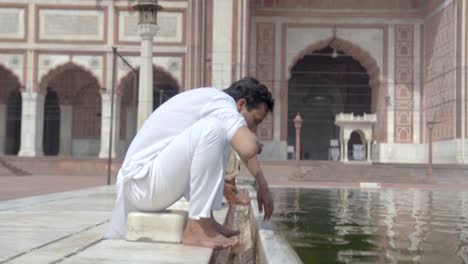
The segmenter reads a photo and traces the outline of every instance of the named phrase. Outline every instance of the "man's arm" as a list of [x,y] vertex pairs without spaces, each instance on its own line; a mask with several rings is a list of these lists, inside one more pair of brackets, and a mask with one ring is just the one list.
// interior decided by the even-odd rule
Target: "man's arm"
[[242,126],[235,132],[232,138],[231,143],[232,146],[241,159],[241,160],[246,161],[251,159],[261,152],[261,148],[262,146],[257,139],[256,135],[249,130],[246,126]]
[[273,201],[271,193],[269,189],[268,184],[259,165],[256,155],[260,153],[262,149],[262,144],[258,140],[255,134],[250,131],[247,127],[241,127],[235,133],[231,141],[232,146],[247,167],[250,173],[255,179],[257,183],[257,198],[258,206],[260,211],[265,211],[264,220],[268,220],[271,216],[273,212]]
[[269,220],[273,212],[274,208],[274,204],[272,196],[267,182],[265,178],[256,156],[249,160],[244,162],[248,169],[251,175],[255,178],[257,185],[257,198],[258,206],[261,213],[264,209],[264,220]]

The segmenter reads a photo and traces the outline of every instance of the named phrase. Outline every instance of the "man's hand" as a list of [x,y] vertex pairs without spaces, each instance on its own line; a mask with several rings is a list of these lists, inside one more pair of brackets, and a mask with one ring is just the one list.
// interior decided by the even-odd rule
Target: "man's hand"
[[237,190],[235,185],[227,182],[225,182],[224,185],[224,195],[226,198],[229,204],[232,206],[236,204],[236,198]]
[[265,182],[258,182],[257,200],[260,213],[264,211],[264,221],[270,219],[273,213],[274,208],[274,204],[272,195],[268,186]]

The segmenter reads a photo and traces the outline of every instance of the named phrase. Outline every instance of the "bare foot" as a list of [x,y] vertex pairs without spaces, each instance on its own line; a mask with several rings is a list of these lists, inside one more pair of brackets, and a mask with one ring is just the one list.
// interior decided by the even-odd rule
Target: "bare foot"
[[236,238],[228,238],[224,236],[215,229],[210,219],[208,218],[202,218],[199,220],[189,219],[189,220],[185,229],[182,240],[183,244],[210,248],[219,249],[225,248],[237,245],[240,241]]
[[215,230],[224,236],[228,238],[235,236],[240,235],[240,231],[238,230],[231,229],[217,222],[212,215],[210,219],[211,221],[211,223]]

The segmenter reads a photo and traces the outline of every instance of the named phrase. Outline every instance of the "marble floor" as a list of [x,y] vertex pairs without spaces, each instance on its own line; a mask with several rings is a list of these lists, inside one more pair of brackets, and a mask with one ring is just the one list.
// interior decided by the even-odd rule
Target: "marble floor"
[[[128,242],[124,240],[103,240],[102,235],[109,219],[115,198],[114,186],[103,186],[75,191],[44,195],[0,202],[0,263],[208,263],[212,254],[212,250],[204,248],[194,247],[177,244],[138,242]],[[214,214],[218,221],[224,222],[227,212],[227,207]]]

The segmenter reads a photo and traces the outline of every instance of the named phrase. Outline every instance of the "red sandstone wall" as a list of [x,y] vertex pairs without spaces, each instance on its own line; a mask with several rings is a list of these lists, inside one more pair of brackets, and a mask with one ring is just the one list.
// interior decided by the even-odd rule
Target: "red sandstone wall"
[[[423,82],[424,86],[423,95],[423,117],[426,122],[434,120],[437,123],[434,128],[433,135],[435,141],[447,140],[455,138],[455,96],[456,61],[455,57],[456,25],[456,16],[457,14],[456,5],[452,3],[441,11],[427,19],[424,24],[424,46],[423,57],[424,61],[423,74]],[[423,129],[427,128],[423,123]],[[441,2],[435,0],[431,2]]]
[[[326,9],[416,9],[420,8],[423,4],[423,0],[407,0],[403,1],[395,0],[378,1],[372,0],[325,0],[327,1],[319,0],[257,0],[256,3],[257,7],[266,7],[289,8],[303,8]],[[430,0],[432,2],[439,1],[441,0]]]

